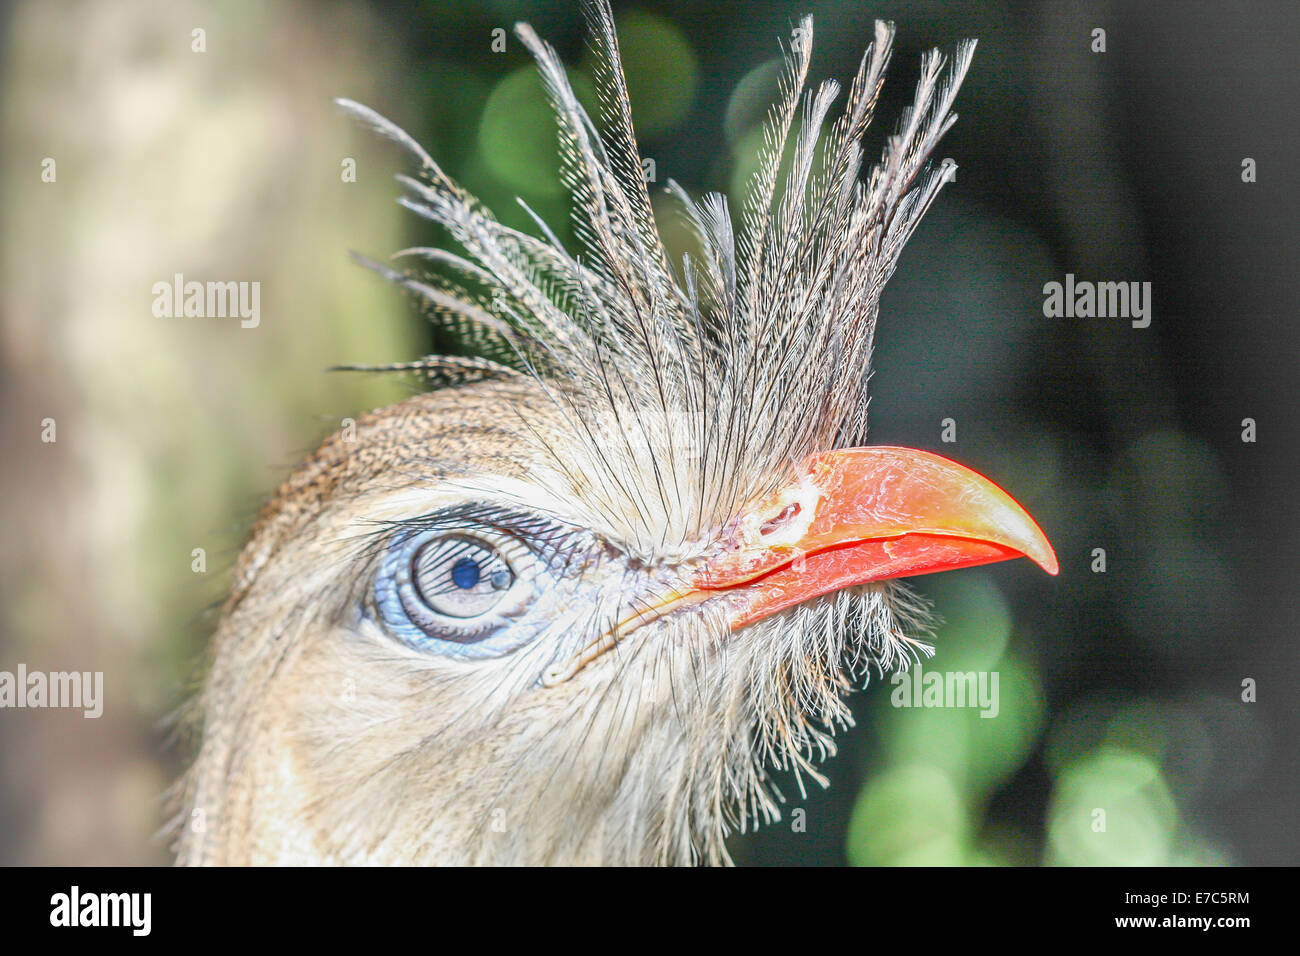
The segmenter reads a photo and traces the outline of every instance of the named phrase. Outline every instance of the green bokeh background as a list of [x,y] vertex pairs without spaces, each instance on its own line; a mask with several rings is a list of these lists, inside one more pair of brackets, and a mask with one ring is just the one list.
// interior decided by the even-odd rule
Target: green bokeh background
[[[737,861],[750,864],[1153,865],[1297,862],[1295,527],[1295,140],[1294,9],[1281,3],[1246,4],[1226,24],[1212,4],[1023,4],[972,2],[649,2],[615,5],[637,129],[656,182],[741,195],[776,81],[779,46],[802,11],[816,15],[814,77],[849,79],[878,15],[899,24],[890,84],[867,142],[873,154],[908,97],[921,51],[975,35],[981,44],[957,106],[962,119],[938,151],[961,169],[915,237],[882,303],[872,409],[874,441],[933,449],[998,478],[1045,527],[1062,560],[1057,580],[1021,561],[916,581],[943,621],[924,673],[997,672],[1000,709],[894,707],[889,675],[878,675],[853,704],[857,722],[826,769],[833,786],[803,794],[787,779],[785,820],[732,841]],[[126,5],[19,2],[4,19],[4,365],[7,549],[0,665],[103,667],[118,706],[98,726],[0,717],[0,859],[9,862],[151,862],[163,859],[153,797],[178,771],[181,748],[164,749],[158,719],[184,697],[246,520],[289,465],[343,418],[404,394],[376,379],[322,374],[335,362],[383,362],[459,347],[345,255],[353,248],[378,257],[440,236],[392,204],[400,157],[332,112],[330,97],[353,96],[397,120],[506,223],[535,232],[517,196],[568,239],[568,209],[556,169],[553,125],[538,78],[510,25],[525,18],[571,63],[580,98],[593,102],[580,14],[571,2],[160,2]],[[211,325],[158,325],[144,290],[176,272],[263,280],[265,323],[254,335]],[[1155,322],[1142,331],[1121,320],[1044,319],[1041,286],[1065,275],[1154,283]],[[43,415],[57,414],[65,437],[56,451],[33,444]],[[59,157],[60,185],[40,184],[39,160]],[[342,158],[357,159],[358,182],[340,185]],[[1244,156],[1257,159],[1259,182],[1241,183]],[[207,29],[207,52],[188,49],[194,26]],[[1258,420],[1258,442],[1240,440],[1245,417]],[[190,568],[194,547],[209,552],[204,574]],[[1107,52],[1089,49],[1095,28],[1107,29]],[[940,439],[947,418],[958,424],[955,444]]]

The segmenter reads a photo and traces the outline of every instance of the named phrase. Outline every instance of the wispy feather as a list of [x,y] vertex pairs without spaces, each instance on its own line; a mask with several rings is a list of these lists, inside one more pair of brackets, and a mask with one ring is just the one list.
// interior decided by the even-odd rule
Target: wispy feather
[[[866,427],[866,380],[881,291],[896,267],[903,246],[950,174],[949,168],[927,169],[927,157],[955,119],[951,105],[973,54],[974,42],[962,42],[951,62],[935,50],[925,55],[915,97],[863,182],[862,140],[880,95],[893,40],[893,24],[878,22],[839,117],[823,132],[841,88],[831,80],[806,93],[813,38],[811,17],[797,24],[786,55],[780,93],[763,126],[764,149],[749,184],[737,229],[724,196],[711,193],[695,201],[674,181],[667,186],[698,242],[699,253],[673,268],[656,224],[636,142],[613,21],[604,3],[584,4],[591,27],[601,122],[594,122],[580,103],[553,48],[522,23],[515,31],[535,58],[558,120],[561,175],[571,199],[579,255],[573,256],[538,219],[540,239],[507,228],[455,183],[407,133],[363,105],[341,99],[339,105],[407,149],[418,165],[419,178],[398,177],[408,191],[401,204],[448,229],[469,258],[442,250],[408,249],[469,282],[442,275],[419,278],[382,267],[379,271],[421,297],[461,334],[541,380],[573,425],[567,450],[585,449],[593,505],[605,515],[635,516],[627,536],[660,547],[664,539],[696,540],[742,502],[764,494],[787,476],[787,464],[829,447],[861,443]],[[615,472],[658,475],[654,494],[629,503]],[[586,427],[594,399],[610,407],[619,434]],[[690,469],[677,461],[688,448]]]

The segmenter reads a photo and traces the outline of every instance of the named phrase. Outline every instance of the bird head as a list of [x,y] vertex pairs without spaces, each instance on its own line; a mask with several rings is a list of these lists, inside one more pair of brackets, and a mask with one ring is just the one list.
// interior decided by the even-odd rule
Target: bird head
[[1027,556],[1055,574],[1053,549],[1026,511],[991,481],[946,458],[911,449],[865,445],[866,383],[879,297],[907,239],[951,172],[926,166],[928,152],[956,118],[949,109],[974,47],[925,57],[915,100],[865,176],[860,142],[883,84],[893,27],[879,22],[838,119],[829,118],[840,88],[830,81],[804,96],[813,25],[804,19],[791,40],[782,95],[767,117],[767,144],[737,224],[721,195],[696,201],[669,184],[694,241],[677,261],[662,244],[642,174],[609,8],[587,4],[603,106],[600,132],[576,99],[556,53],[523,24],[516,32],[535,55],[559,120],[561,158],[582,251],[571,255],[539,218],[535,235],[503,226],[402,130],[351,100],[340,105],[407,149],[419,166],[400,202],[448,229],[460,250],[410,249],[440,268],[429,275],[368,262],[494,358],[435,356],[385,368],[417,374],[434,387],[330,437],[267,504],[237,565],[201,700],[204,740],[183,788],[181,862],[722,862],[728,833],[780,815],[774,768],[811,780],[850,716],[843,697],[858,679],[902,664],[923,645],[925,610],[897,578]]

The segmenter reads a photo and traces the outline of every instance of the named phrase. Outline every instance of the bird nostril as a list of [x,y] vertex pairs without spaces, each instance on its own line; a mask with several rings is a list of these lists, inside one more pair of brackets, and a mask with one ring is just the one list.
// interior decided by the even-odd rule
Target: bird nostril
[[798,502],[793,502],[785,507],[779,514],[760,525],[759,531],[760,535],[767,535],[779,529],[787,522],[799,514],[802,509]]

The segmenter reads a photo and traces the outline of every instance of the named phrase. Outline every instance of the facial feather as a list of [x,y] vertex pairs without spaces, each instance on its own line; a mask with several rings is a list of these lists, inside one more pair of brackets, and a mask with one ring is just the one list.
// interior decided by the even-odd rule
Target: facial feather
[[[355,102],[341,105],[405,147],[419,165],[402,205],[448,229],[462,251],[407,250],[442,267],[430,276],[371,265],[418,297],[432,314],[486,348],[494,359],[429,358],[388,368],[417,373],[440,388],[358,420],[355,437],[334,435],[288,479],[264,510],[236,567],[198,709],[204,730],[198,759],[177,793],[180,862],[725,862],[725,835],[779,815],[771,768],[817,781],[816,763],[834,752],[833,732],[851,721],[843,696],[857,680],[917,652],[925,614],[901,587],[875,583],[849,589],[732,632],[709,602],[656,620],[587,661],[582,655],[630,613],[670,595],[741,507],[778,489],[809,454],[861,441],[866,425],[866,382],[880,294],[907,239],[949,174],[925,168],[927,155],[954,118],[949,109],[974,47],[964,43],[946,75],[938,53],[925,57],[916,98],[864,180],[861,141],[883,84],[893,27],[878,23],[839,118],[821,135],[840,89],[829,82],[804,95],[813,28],[806,18],[792,38],[780,99],[766,119],[766,149],[736,228],[724,196],[693,200],[671,183],[698,252],[673,264],[659,237],[635,144],[611,15],[604,2],[587,4],[603,104],[601,134],[576,99],[555,52],[524,25],[517,32],[535,56],[560,121],[560,156],[582,249],[571,255],[539,221],[539,239],[501,225],[400,128]],[[466,506],[526,510],[572,534],[566,554],[539,567],[547,586],[508,625],[528,635],[515,652],[482,661],[439,657],[393,641],[367,590],[395,529]],[[211,822],[203,831],[187,826],[197,809]]]

